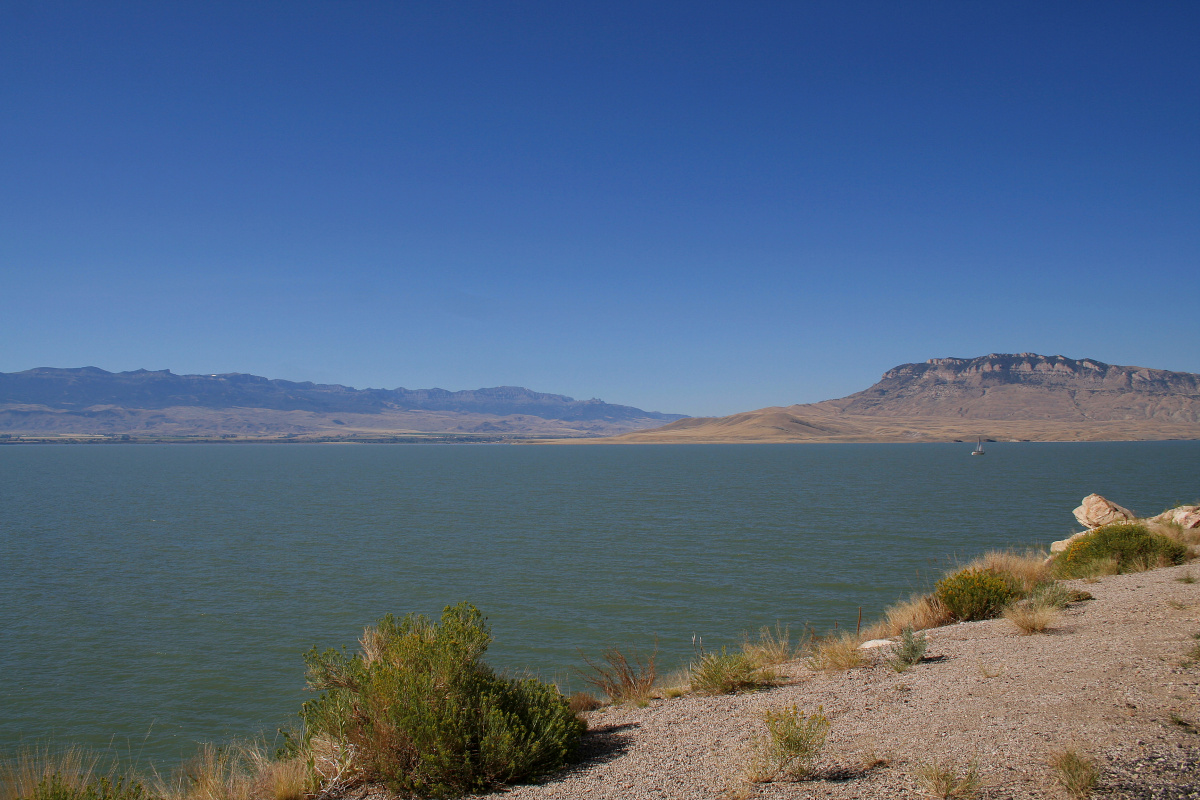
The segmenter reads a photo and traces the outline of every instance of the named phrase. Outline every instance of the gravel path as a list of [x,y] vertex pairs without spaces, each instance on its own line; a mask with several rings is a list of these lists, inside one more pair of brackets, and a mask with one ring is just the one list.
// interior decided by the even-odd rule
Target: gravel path
[[[882,662],[844,673],[814,673],[798,661],[785,667],[790,682],[767,691],[741,695],[657,700],[646,708],[612,707],[590,713],[583,762],[539,785],[516,786],[487,797],[532,800],[556,798],[618,798],[670,800],[717,797],[734,790],[753,798],[928,798],[915,777],[917,766],[932,761],[976,762],[984,784],[981,798],[1063,798],[1052,781],[1046,758],[1056,750],[1070,746],[1094,758],[1102,772],[1095,797],[1130,798],[1200,798],[1200,665],[1184,660],[1200,631],[1200,584],[1177,580],[1200,569],[1184,566],[1070,584],[1091,592],[1096,599],[1069,607],[1047,634],[1023,636],[1006,620],[958,624],[930,631],[926,661],[899,675]],[[763,730],[761,712],[794,704],[810,712],[822,706],[832,725],[816,779],[746,786],[740,777],[754,738]]]

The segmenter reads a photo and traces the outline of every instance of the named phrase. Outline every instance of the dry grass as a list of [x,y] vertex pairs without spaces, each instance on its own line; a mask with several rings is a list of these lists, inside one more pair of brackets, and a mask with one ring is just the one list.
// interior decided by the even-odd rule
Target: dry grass
[[628,656],[615,646],[602,651],[600,663],[585,656],[582,657],[590,670],[579,673],[585,682],[597,688],[617,704],[631,702],[639,706],[646,705],[652,696],[657,674],[657,648],[645,659],[634,649]]
[[[301,800],[317,790],[317,776],[309,765],[307,752],[279,761],[269,754],[266,742],[232,744],[226,748],[206,743],[174,774],[166,778],[156,775],[144,789],[139,781],[117,771],[117,761],[74,746],[58,751],[47,748],[23,750],[0,767],[0,800],[18,800],[35,796],[39,785],[54,784],[56,788],[77,797],[108,797],[129,800],[151,797],[163,800]],[[112,761],[104,770],[99,765]]]
[[900,602],[886,609],[884,619],[871,626],[865,633],[866,639],[882,639],[901,635],[906,628],[916,631],[939,627],[949,623],[952,619],[950,612],[938,599],[931,595],[915,595],[907,601]]
[[1058,619],[1058,611],[1054,605],[1046,603],[1022,601],[1008,606],[1003,613],[1003,617],[1012,623],[1025,635],[1045,632]]
[[757,641],[751,641],[748,634],[743,636],[742,652],[754,662],[765,667],[776,666],[795,659],[801,647],[793,647],[790,643],[790,632],[788,627],[776,623],[774,630],[764,625],[760,630]]
[[662,697],[669,699],[677,698],[688,694],[691,689],[690,684],[690,669],[682,668],[674,671],[669,674],[660,682],[658,690]]
[[761,665],[744,653],[729,653],[724,648],[719,652],[702,653],[699,659],[691,665],[689,683],[693,692],[705,695],[718,695],[759,690],[775,684],[779,679],[778,672],[771,667]]
[[264,741],[220,747],[212,744],[203,744],[195,756],[184,763],[179,772],[166,781],[159,781],[151,792],[164,800],[300,800],[315,791],[322,776],[310,766],[308,753],[302,753],[280,761],[271,756]]
[[933,761],[918,765],[916,776],[918,782],[930,796],[944,800],[951,798],[971,798],[977,794],[981,785],[977,764],[973,760],[968,764],[964,773],[960,775],[958,766],[953,761]]
[[998,677],[1006,670],[1004,664],[987,664],[980,660],[978,667],[981,678],[985,679],[990,679]]
[[574,692],[568,699],[569,707],[572,713],[578,715],[585,712],[595,710],[602,707],[603,703],[598,699],[589,693],[585,692]]
[[1046,561],[1046,553],[1031,551],[1021,554],[1010,551],[990,551],[977,558],[962,568],[967,569],[985,569],[1010,578],[1014,586],[1026,595],[1032,593],[1036,587],[1049,579],[1050,571]]
[[89,784],[100,777],[98,771],[99,757],[78,747],[69,747],[60,751],[44,747],[22,749],[13,759],[0,762],[0,800],[16,800],[32,796],[39,785],[57,775],[65,786],[80,792]]
[[1053,754],[1048,762],[1053,772],[1054,779],[1070,797],[1076,800],[1084,800],[1090,796],[1098,777],[1097,769],[1091,760],[1072,749],[1064,749]]
[[806,661],[811,669],[822,671],[843,671],[863,666],[869,663],[869,655],[859,648],[862,640],[856,634],[844,633],[836,636],[832,636],[819,640],[814,640],[811,654]]

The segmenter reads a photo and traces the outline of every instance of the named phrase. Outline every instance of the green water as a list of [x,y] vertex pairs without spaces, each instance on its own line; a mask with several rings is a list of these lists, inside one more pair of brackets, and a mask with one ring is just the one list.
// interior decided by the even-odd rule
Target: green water
[[853,626],[860,605],[867,621],[899,596],[927,587],[948,557],[968,558],[987,548],[1049,543],[1075,529],[1070,510],[1093,490],[1145,514],[1200,497],[1200,443],[994,444],[983,458],[968,456],[971,445],[762,445],[577,447],[304,445],[0,446],[0,751],[49,740],[110,747],[145,764],[169,766],[202,742],[250,736],[293,725],[304,694],[302,653],[312,646],[352,646],[362,628],[386,612],[438,614],[446,604],[470,599],[490,617],[496,639],[488,659],[500,669],[525,669],[582,688],[570,669],[608,644],[658,646],[668,669],[689,657],[694,633],[710,648],[737,643],[741,632],[772,623]]

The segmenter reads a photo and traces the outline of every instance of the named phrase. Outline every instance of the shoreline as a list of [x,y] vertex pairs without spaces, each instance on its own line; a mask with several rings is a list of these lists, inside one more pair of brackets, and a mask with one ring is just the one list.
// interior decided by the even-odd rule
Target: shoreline
[[[797,660],[786,665],[786,684],[749,694],[655,700],[645,708],[612,706],[590,713],[585,761],[541,784],[513,786],[486,796],[514,800],[555,800],[578,797],[687,799],[706,797],[784,798],[820,796],[840,800],[881,800],[926,797],[915,775],[921,764],[945,760],[963,768],[974,760],[985,785],[980,796],[1017,799],[1062,797],[1051,781],[1047,758],[1058,749],[1077,747],[1096,761],[1102,774],[1095,797],[1197,797],[1200,785],[1200,664],[1185,665],[1187,649],[1200,633],[1200,585],[1179,582],[1197,568],[1185,565],[1064,583],[1092,592],[1094,599],[1067,610],[1046,634],[1023,636],[1005,619],[958,623],[926,630],[930,647],[925,661],[900,674],[881,662],[842,673],[817,672]],[[821,707],[832,722],[829,739],[813,780],[742,785],[739,778],[761,723],[763,710],[794,705],[811,712]]]
[[[615,440],[638,434],[623,434],[618,437],[585,437],[564,439],[555,435],[502,435],[439,433],[421,433],[354,437],[303,436],[241,437],[167,436],[71,435],[11,435],[0,439],[0,447],[22,445],[127,445],[206,444],[241,445],[262,444],[473,444],[538,445],[609,445],[632,446],[683,445],[735,445],[884,444],[971,444],[975,438],[902,439],[890,438],[868,439],[836,438],[727,440],[710,439]],[[1065,444],[1143,442],[1200,442],[1200,435],[1183,437],[1109,438],[1032,438],[1019,439],[985,438],[985,444]]]

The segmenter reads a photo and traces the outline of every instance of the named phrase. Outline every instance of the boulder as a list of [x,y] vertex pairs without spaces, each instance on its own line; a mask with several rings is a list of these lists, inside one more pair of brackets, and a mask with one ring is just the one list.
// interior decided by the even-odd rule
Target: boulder
[[1066,539],[1053,542],[1050,547],[1050,551],[1052,555],[1063,551],[1072,543],[1076,540],[1090,533],[1090,531],[1084,531],[1074,534]]
[[1136,515],[1131,511],[1112,502],[1097,494],[1093,493],[1084,498],[1080,506],[1073,510],[1073,514],[1079,523],[1090,530],[1106,525],[1136,520]]
[[1164,512],[1152,518],[1152,521],[1179,524],[1183,529],[1200,528],[1200,505],[1184,505]]
[[866,650],[874,649],[894,644],[895,642],[890,639],[876,639],[874,640],[867,641],[859,645],[859,649]]

